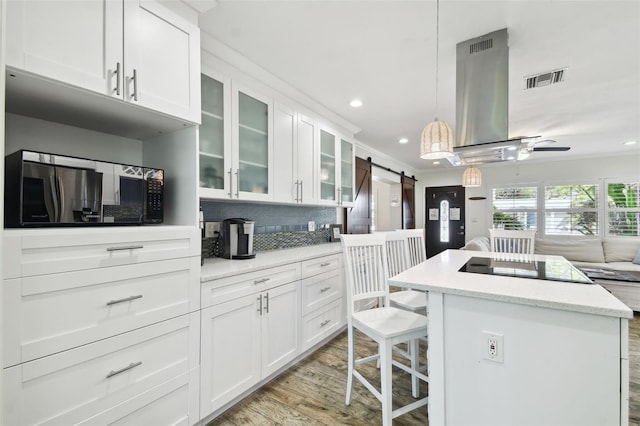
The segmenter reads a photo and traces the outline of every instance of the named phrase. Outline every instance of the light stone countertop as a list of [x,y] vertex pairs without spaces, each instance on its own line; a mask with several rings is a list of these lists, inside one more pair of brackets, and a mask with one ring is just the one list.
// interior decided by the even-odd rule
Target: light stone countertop
[[[488,275],[458,271],[472,257],[492,257],[496,253],[461,250],[448,250],[410,269],[391,278],[390,283],[402,287],[409,287],[417,290],[453,294],[527,305],[624,318],[633,318],[633,311],[598,284],[583,284],[515,277]],[[545,260],[569,263],[563,257],[555,256],[535,255],[535,260]]]
[[266,268],[275,267],[333,254],[340,254],[342,251],[340,243],[328,243],[322,244],[262,252],[258,252],[254,259],[231,260],[220,258],[211,258],[205,259],[204,264],[201,269],[201,276],[200,281],[205,282],[226,277],[249,272]]

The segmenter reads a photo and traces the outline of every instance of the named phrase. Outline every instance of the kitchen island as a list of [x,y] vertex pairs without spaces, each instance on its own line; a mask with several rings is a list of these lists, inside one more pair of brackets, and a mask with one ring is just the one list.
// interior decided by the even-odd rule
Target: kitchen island
[[[445,425],[626,425],[628,421],[628,320],[634,313],[598,284],[567,282],[558,279],[585,281],[585,277],[562,257],[537,255],[532,257],[511,259],[497,258],[498,254],[459,250],[448,250],[392,278],[390,284],[428,292],[429,339],[428,358],[430,382],[429,387],[429,424]],[[460,271],[472,257],[469,271]]]

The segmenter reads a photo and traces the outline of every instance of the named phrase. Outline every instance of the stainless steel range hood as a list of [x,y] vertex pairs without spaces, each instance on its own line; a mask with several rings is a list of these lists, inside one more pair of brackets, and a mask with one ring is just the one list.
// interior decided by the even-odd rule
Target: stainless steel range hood
[[503,29],[457,44],[456,93],[456,125],[457,141],[449,160],[453,165],[478,164],[517,160],[522,138],[508,140],[508,79],[509,75],[508,40],[507,29]]

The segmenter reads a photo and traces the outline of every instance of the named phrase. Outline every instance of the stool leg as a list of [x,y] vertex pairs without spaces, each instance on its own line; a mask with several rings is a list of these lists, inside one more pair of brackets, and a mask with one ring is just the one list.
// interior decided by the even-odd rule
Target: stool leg
[[350,324],[348,327],[348,374],[347,383],[345,404],[350,406],[351,398],[351,394],[353,379],[353,371],[355,362],[354,359],[354,343],[353,328]]
[[[410,350],[410,356],[411,368],[414,372],[418,370],[419,366],[419,348],[418,339],[413,339],[408,343]],[[412,373],[412,395],[415,399],[419,397],[419,380],[415,373]]]
[[392,413],[393,409],[392,404],[392,345],[385,340],[380,343],[379,351],[380,355],[381,391],[382,401],[382,414],[383,426],[392,426]]

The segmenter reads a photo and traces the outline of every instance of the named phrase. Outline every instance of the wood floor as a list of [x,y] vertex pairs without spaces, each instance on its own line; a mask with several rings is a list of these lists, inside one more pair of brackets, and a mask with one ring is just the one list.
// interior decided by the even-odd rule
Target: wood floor
[[[381,425],[380,403],[355,379],[351,406],[346,406],[344,402],[345,397],[347,340],[345,331],[321,349],[302,361],[256,392],[251,395],[211,422],[206,426],[232,425]],[[630,325],[630,404],[629,426],[640,426],[640,314],[636,314]],[[411,403],[409,375],[394,368],[394,403]],[[394,425],[428,425],[427,411],[425,407],[394,419]],[[373,354],[376,348],[365,339],[358,335],[358,348],[364,348],[358,356]],[[378,371],[373,363],[370,367],[360,370],[370,380],[380,380]],[[422,389],[424,395],[427,391],[426,384]]]

